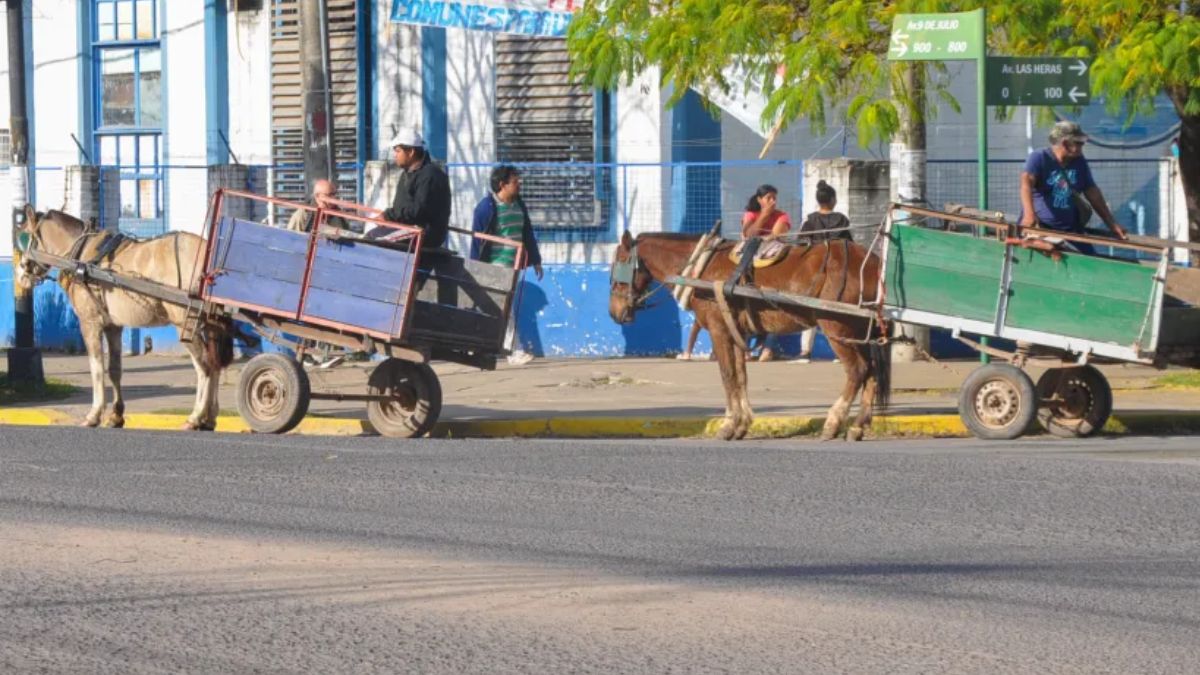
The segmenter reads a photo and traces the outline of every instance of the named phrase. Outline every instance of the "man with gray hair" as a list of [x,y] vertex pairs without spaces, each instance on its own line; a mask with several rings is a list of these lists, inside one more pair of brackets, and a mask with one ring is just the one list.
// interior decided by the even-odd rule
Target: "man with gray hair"
[[[328,200],[337,198],[337,187],[332,181],[322,178],[315,181],[313,185],[312,194],[309,204],[315,207],[329,208]],[[314,212],[304,209],[296,209],[288,220],[287,229],[295,231],[307,233],[311,231]],[[349,224],[342,218],[335,216],[329,216],[325,222],[328,227],[357,232],[361,232],[362,228],[360,223]]]
[[[1126,239],[1127,235],[1109,209],[1099,188],[1095,183],[1083,153],[1083,148],[1088,138],[1077,123],[1063,120],[1056,123],[1049,134],[1049,147],[1033,152],[1026,161],[1020,184],[1021,210],[1020,224],[1024,227],[1036,226],[1067,233],[1082,233],[1093,209],[1118,239]],[[1087,243],[1071,242],[1072,246],[1086,254],[1095,254],[1094,248]]]

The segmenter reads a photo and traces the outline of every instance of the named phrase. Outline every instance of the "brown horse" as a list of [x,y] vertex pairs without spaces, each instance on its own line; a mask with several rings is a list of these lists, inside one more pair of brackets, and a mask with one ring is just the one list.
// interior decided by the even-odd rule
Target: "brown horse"
[[[774,306],[758,300],[732,299],[728,303],[736,337],[712,293],[698,290],[690,305],[696,320],[709,332],[719,364],[727,400],[726,415],[719,435],[726,440],[743,438],[754,418],[747,396],[747,377],[743,346],[748,335],[765,333],[788,334],[819,325],[845,370],[846,381],[838,400],[830,407],[821,436],[826,440],[836,437],[860,391],[863,395],[859,415],[847,431],[847,440],[860,440],[876,406],[885,411],[890,394],[890,358],[887,346],[866,338],[878,337],[878,328],[865,318],[794,306]],[[754,271],[757,287],[852,304],[875,300],[880,268],[879,259],[857,244],[838,241],[794,245],[779,263]],[[653,291],[650,284],[680,273],[696,246],[699,236],[674,234],[642,234],[635,240],[626,231],[615,254],[609,312],[617,323],[630,323]],[[728,254],[734,242],[723,242],[698,278],[712,281],[728,279],[736,269]]]
[[[181,330],[187,319],[187,307],[122,289],[76,279],[60,271],[60,281],[77,316],[89,359],[93,388],[93,405],[82,424],[91,428],[99,425],[105,406],[103,339],[108,342],[108,374],[114,390],[113,410],[106,423],[117,428],[124,426],[124,403],[121,387],[121,327],[149,327],[173,324]],[[205,240],[191,233],[175,232],[154,239],[122,242],[98,264],[112,271],[186,291],[197,289]],[[220,372],[233,358],[232,329],[226,321],[207,319],[201,325],[195,340],[183,343],[191,356],[197,376],[197,400],[184,428],[206,430],[214,429],[219,408],[217,393]],[[73,216],[55,210],[41,214],[26,206],[26,222],[19,233],[26,235],[29,248],[53,255],[90,262],[99,252],[105,233],[95,231]],[[24,255],[16,274],[16,283],[29,289],[49,271]]]

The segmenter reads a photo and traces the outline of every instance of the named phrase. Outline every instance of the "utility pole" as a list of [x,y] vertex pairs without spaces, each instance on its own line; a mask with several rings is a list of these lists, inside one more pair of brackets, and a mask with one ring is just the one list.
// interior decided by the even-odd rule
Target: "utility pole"
[[305,193],[311,196],[312,184],[318,179],[334,179],[336,175],[333,130],[334,125],[331,88],[327,0],[299,0],[299,44],[304,128],[303,133],[305,178],[306,182]]
[[[925,63],[916,61],[902,62],[901,93],[893,99],[901,101],[899,130],[891,146],[891,198],[894,202],[926,206],[927,170],[927,155],[925,113]],[[902,342],[892,344],[892,357],[895,362],[914,362],[918,355],[917,346],[928,352],[930,335],[928,327],[905,324],[896,324],[896,334],[913,339],[915,345]]]
[[[10,129],[12,154],[10,166],[10,181],[12,204],[11,218],[12,226],[14,273],[20,264],[21,252],[17,245],[17,232],[25,222],[24,206],[29,200],[28,144],[28,122],[26,104],[24,17],[22,0],[6,0],[10,107]],[[15,346],[8,351],[8,374],[11,381],[42,387],[44,381],[41,354],[34,344],[34,314],[33,289],[24,289],[14,282]]]

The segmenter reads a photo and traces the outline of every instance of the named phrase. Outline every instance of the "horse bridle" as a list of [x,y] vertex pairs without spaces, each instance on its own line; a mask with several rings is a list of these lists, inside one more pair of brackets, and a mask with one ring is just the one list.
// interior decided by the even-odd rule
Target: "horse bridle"
[[[624,261],[614,261],[610,277],[610,293],[622,298],[627,301],[628,312],[632,315],[636,311],[652,307],[647,301],[666,286],[660,285],[654,287],[648,283],[647,289],[639,294],[635,291],[634,283],[638,270],[647,272],[637,252],[637,244],[630,246],[628,259]],[[625,284],[625,290],[623,294],[618,295],[617,284]]]
[[36,250],[42,242],[38,231],[41,226],[40,221],[35,219],[31,228],[23,228],[16,234],[15,248],[21,255],[21,266],[25,268],[26,274],[30,277],[32,285],[38,284],[45,280],[50,271],[48,266],[35,262],[28,254]]

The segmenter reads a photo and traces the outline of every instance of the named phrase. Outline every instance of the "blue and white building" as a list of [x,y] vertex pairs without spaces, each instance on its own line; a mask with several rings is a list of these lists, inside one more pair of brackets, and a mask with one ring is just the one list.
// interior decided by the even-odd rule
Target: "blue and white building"
[[[545,281],[528,280],[520,320],[523,335],[537,353],[589,357],[679,350],[691,317],[665,304],[630,327],[618,327],[607,318],[608,262],[621,231],[704,231],[719,217],[733,233],[747,197],[760,182],[777,185],[785,208],[798,216],[806,209],[806,162],[837,157],[886,161],[886,147],[864,149],[839,125],[818,136],[801,122],[777,139],[765,161],[757,161],[763,136],[728,111],[715,118],[692,92],[672,109],[653,70],[610,93],[571,83],[563,36],[575,0],[328,0],[335,130],[342,193],[375,204],[390,198],[379,160],[386,157],[385,142],[402,126],[422,131],[435,157],[447,163],[455,194],[453,225],[466,228],[491,166],[500,161],[522,164],[547,267]],[[101,187],[104,225],[140,234],[201,229],[211,184],[209,167],[236,164],[252,167],[245,179],[253,190],[291,197],[302,196],[300,79],[295,0],[26,0],[27,72],[34,202],[41,210],[65,204],[67,166],[89,164],[111,167]],[[1095,107],[1083,122],[1112,147],[1088,147],[1102,185],[1120,218],[1137,231],[1165,234],[1181,220],[1182,202],[1167,153],[1171,115],[1122,129]],[[930,125],[930,202],[974,202],[975,90],[972,70],[952,71],[961,113],[942,107]],[[1009,120],[991,124],[992,207],[1015,208],[1016,175],[1028,148],[1042,145],[1045,135],[1017,108]],[[68,313],[53,286],[39,289],[39,339],[48,347],[67,346],[74,339]],[[0,229],[0,345],[12,342],[10,239],[6,218]],[[0,119],[7,119],[7,86],[0,86]],[[0,177],[0,202],[9,202],[7,180]],[[7,162],[6,131],[0,130],[0,153]]]

